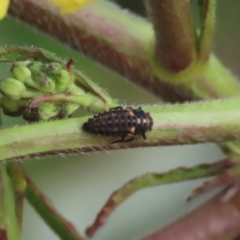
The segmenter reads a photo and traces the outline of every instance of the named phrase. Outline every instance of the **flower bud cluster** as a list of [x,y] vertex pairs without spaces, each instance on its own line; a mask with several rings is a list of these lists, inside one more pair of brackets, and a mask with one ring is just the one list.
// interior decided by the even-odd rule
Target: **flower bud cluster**
[[[12,77],[0,80],[0,90],[2,94],[2,98],[0,100],[1,106],[5,114],[12,116],[17,116],[22,115],[26,118],[32,119],[46,120],[60,117],[69,117],[79,106],[78,104],[72,103],[46,102],[40,103],[37,109],[30,110],[26,108],[28,102],[34,98],[61,93],[66,95],[72,92],[76,95],[81,95],[84,91],[75,85],[74,80],[74,75],[71,70],[64,65],[56,62],[49,63],[45,63],[38,61],[20,61],[14,63],[11,68]],[[29,113],[35,115],[39,115],[29,117]]]

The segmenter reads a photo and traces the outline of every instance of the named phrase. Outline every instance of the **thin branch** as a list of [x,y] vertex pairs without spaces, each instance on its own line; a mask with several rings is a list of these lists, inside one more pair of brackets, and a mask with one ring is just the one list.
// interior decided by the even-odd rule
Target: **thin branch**
[[207,61],[212,51],[213,39],[214,32],[215,28],[216,6],[216,0],[200,0],[199,3],[200,12],[201,26],[201,30],[199,38],[199,43],[198,60],[202,62],[203,62]]
[[73,225],[57,212],[57,210],[51,205],[49,201],[44,194],[40,192],[40,191],[35,185],[32,181],[29,176],[25,175],[25,178],[27,182],[27,185],[25,193],[26,198],[33,207],[43,219],[52,229],[62,240],[81,240],[85,239],[81,236],[79,234]]
[[26,186],[26,183],[24,178],[23,171],[21,164],[16,162],[10,162],[8,166],[9,171],[9,175],[11,178],[12,183],[15,196],[16,208],[16,214],[18,221],[18,225],[20,230],[22,229],[23,211],[24,198],[24,194]]
[[211,189],[224,185],[229,185],[234,183],[238,181],[240,177],[240,166],[238,165],[237,165],[233,168],[235,169],[228,169],[224,171],[220,174],[212,179],[209,180],[205,182],[204,183],[203,185],[198,187],[192,191],[187,200],[190,201],[195,198]]
[[224,170],[228,169],[234,166],[233,162],[229,159],[225,159],[211,164],[202,164],[187,168],[185,167],[180,167],[166,172],[158,173],[148,173],[144,175],[136,177],[125,184],[111,195],[105,204],[101,209],[96,218],[94,222],[91,226],[87,228],[86,232],[89,237],[92,237],[101,226],[106,222],[108,218],[117,207],[128,198],[136,192],[145,188],[183,181],[204,177],[207,177],[219,174]]
[[[21,227],[23,199],[22,197],[20,202],[16,198],[16,192],[14,192],[14,187],[11,180],[10,176],[8,174],[7,169],[7,165],[6,165],[2,163],[0,165],[0,239],[3,240],[16,240],[21,239],[21,235],[20,231]],[[2,122],[1,109],[0,112],[0,127],[2,127]],[[15,193],[15,198],[14,196]]]

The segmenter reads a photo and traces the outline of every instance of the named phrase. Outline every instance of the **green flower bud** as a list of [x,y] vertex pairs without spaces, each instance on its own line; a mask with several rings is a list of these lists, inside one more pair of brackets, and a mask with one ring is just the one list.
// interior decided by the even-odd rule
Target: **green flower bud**
[[40,89],[40,84],[42,80],[43,79],[47,77],[47,76],[44,72],[38,71],[40,72],[32,72],[32,78],[33,80],[38,86]]
[[39,87],[37,88],[38,90],[40,86],[39,85],[41,80],[47,76],[45,72],[44,73],[43,68],[44,64],[43,63],[38,61],[35,61],[31,63],[26,66],[30,69],[32,76],[32,81]]
[[21,100],[13,100],[6,96],[3,96],[0,100],[0,104],[3,110],[4,114],[5,114],[9,116],[21,116],[24,110],[27,103],[27,101]]
[[24,83],[26,83],[30,78],[31,80],[31,72],[26,66],[20,65],[13,65],[11,69],[11,70],[13,77]]
[[55,85],[54,80],[53,82],[50,78],[46,77],[44,78],[40,81],[40,88],[42,92],[47,93],[54,93],[55,91]]
[[59,63],[53,62],[54,63],[45,64],[43,68],[44,68],[43,72],[44,70],[48,75],[52,76],[58,74],[64,67],[63,65]]
[[57,91],[61,92],[65,92],[70,86],[71,88],[72,82],[72,74],[70,73],[65,69],[63,69],[63,71],[62,69],[58,75],[56,75],[55,79],[56,87]]
[[60,106],[58,105],[60,104],[52,103],[41,103],[38,108],[39,108],[39,115],[41,120],[48,120],[52,118],[57,116],[61,110]]
[[11,69],[11,71],[14,77],[15,78],[20,81],[36,89],[39,89],[38,83],[37,85],[32,79],[31,76],[32,76],[31,72],[26,66],[22,65],[13,65]]
[[10,98],[16,100],[21,99],[26,90],[26,89],[25,85],[21,82],[13,78],[9,78],[2,80],[0,83],[0,89],[3,94],[8,96]]
[[7,96],[3,96],[0,100],[0,104],[3,109],[4,107],[7,111],[12,112],[14,112],[19,110],[19,108],[24,107],[27,102],[23,101],[26,103],[22,103],[20,99],[20,102],[19,100],[15,100],[11,99]]
[[32,72],[37,72],[41,71],[41,67],[42,68],[44,64],[42,62],[38,61],[34,61],[27,65],[27,66],[31,71]]

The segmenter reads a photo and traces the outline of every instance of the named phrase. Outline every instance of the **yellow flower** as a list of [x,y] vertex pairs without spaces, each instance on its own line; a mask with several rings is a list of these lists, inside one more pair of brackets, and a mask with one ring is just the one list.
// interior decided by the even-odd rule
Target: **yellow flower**
[[6,16],[7,12],[10,2],[10,0],[0,0],[0,20],[4,18]]
[[61,13],[70,13],[78,10],[82,8],[86,5],[93,1],[94,0],[49,0],[53,3],[59,7],[60,7]]

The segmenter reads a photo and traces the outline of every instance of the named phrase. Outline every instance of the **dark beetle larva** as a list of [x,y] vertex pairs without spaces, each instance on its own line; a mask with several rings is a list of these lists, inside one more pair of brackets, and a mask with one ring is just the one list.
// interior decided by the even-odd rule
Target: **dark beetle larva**
[[145,132],[152,130],[153,120],[149,113],[144,112],[141,107],[135,109],[128,107],[125,109],[120,106],[111,109],[107,112],[104,112],[100,114],[93,116],[93,118],[88,119],[88,121],[83,124],[83,129],[86,131],[107,136],[121,136],[122,138],[115,141],[112,143],[121,142],[125,142],[132,141],[135,135],[142,135],[145,140],[146,138]]

